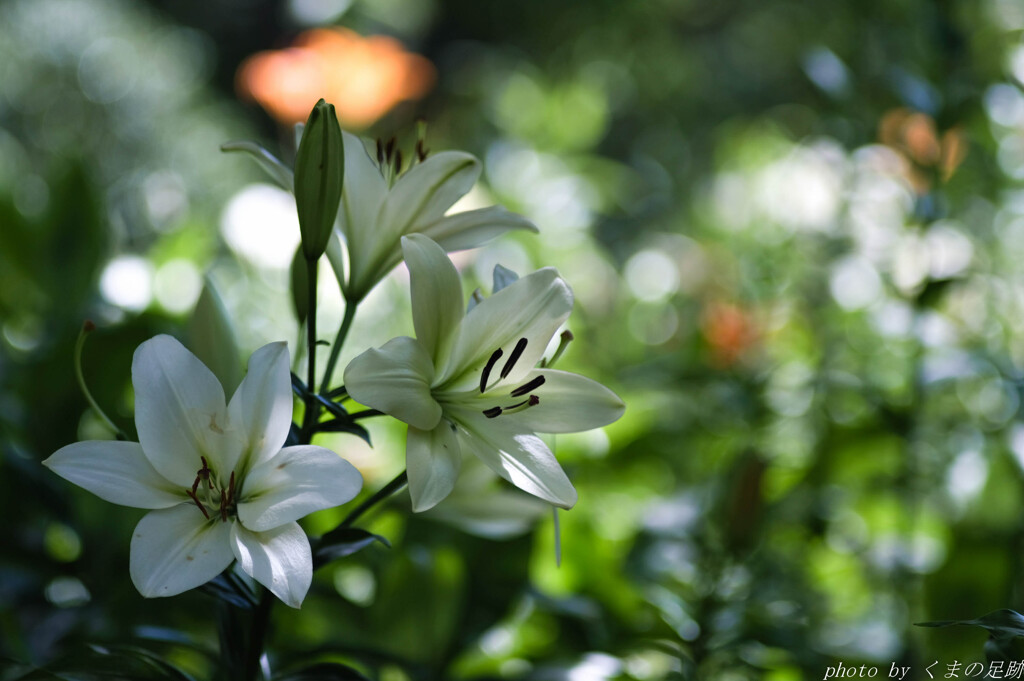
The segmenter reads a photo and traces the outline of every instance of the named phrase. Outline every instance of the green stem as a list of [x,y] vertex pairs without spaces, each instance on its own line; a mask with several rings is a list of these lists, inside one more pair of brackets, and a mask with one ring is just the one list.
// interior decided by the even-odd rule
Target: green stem
[[316,422],[319,411],[319,405],[312,395],[316,374],[315,362],[316,352],[316,302],[317,270],[318,260],[314,258],[307,258],[308,284],[307,333],[308,362],[307,383],[309,394],[307,395],[305,413],[303,421],[303,431],[307,434],[305,438],[308,442],[310,430]]
[[88,388],[84,378],[82,366],[82,354],[86,337],[96,328],[93,322],[86,320],[78,336],[74,351],[74,368],[78,384],[85,398],[92,409],[103,422],[115,435],[118,440],[127,440],[126,434],[109,418],[96,401]]
[[338,528],[346,528],[351,526],[360,517],[368,511],[374,506],[398,491],[407,484],[408,480],[407,471],[403,470],[402,472],[372,496],[347,515]]
[[[354,319],[358,304],[358,301],[352,301],[346,300],[346,305],[343,319],[331,350],[320,391],[322,395],[328,390],[341,350]],[[314,384],[311,378],[309,385],[312,391]]]
[[264,646],[269,623],[271,607],[275,598],[269,590],[264,590],[260,600],[253,612],[253,616],[250,624],[247,655],[244,662],[243,681],[257,681],[260,673],[260,661],[263,654]]

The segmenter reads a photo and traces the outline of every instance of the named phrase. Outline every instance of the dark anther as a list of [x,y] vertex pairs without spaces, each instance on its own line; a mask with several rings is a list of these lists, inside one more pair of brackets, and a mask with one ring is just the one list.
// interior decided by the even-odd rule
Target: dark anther
[[228,499],[227,492],[223,489],[221,490],[220,513],[222,522],[227,522],[227,513]]
[[403,159],[401,150],[396,150],[395,155],[395,169],[396,175],[401,172],[402,165]]
[[210,518],[209,514],[194,492],[190,490],[185,491],[195,503],[203,514],[206,519]]
[[384,151],[382,142],[380,138],[377,138],[376,143],[376,155],[379,166],[383,166],[385,158],[384,155]]
[[230,476],[227,497],[227,501],[228,505],[232,504],[234,500],[235,486],[235,474],[233,470]]
[[422,138],[417,141],[415,150],[419,161],[422,162],[426,160],[428,154],[428,150],[424,147]]
[[492,370],[497,361],[502,356],[503,352],[500,348],[492,353],[485,366],[481,375],[480,388],[481,393],[485,392],[490,371]]
[[539,404],[539,396],[535,395],[530,395],[528,400],[529,406],[535,406]]
[[517,388],[509,394],[513,397],[518,397],[529,393],[544,384],[546,379],[543,375],[539,375],[527,383]]
[[393,154],[396,141],[395,137],[391,137],[388,141],[385,147],[385,157],[389,162]]
[[527,345],[527,338],[520,338],[502,369],[500,373],[500,378],[505,378],[512,370],[514,366],[524,351]]
[[210,472],[207,461],[204,456],[201,456],[201,460],[203,465],[201,469],[197,472],[197,476],[202,477],[204,479],[208,479]]
[[501,407],[496,406],[489,409],[483,411],[483,414],[488,418],[495,418],[500,415],[503,411]]

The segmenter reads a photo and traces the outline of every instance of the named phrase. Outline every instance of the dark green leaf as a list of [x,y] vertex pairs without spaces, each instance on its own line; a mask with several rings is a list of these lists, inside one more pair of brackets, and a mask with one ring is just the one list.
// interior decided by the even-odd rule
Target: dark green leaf
[[368,444],[372,445],[369,433],[364,427],[348,418],[337,418],[330,421],[320,424],[318,429],[322,432],[346,432],[358,436]]
[[1024,615],[1009,609],[1002,609],[987,614],[979,618],[967,620],[945,620],[919,623],[915,625],[924,627],[973,626],[985,629],[997,635],[1012,637],[1024,637]]
[[353,554],[374,543],[378,542],[391,549],[391,544],[386,538],[358,528],[342,527],[331,531],[320,539],[314,553],[314,564],[315,568],[332,561]]
[[276,681],[370,681],[367,677],[355,669],[344,664],[324,662],[312,665],[303,669],[275,677]]
[[233,606],[244,609],[251,609],[257,604],[257,597],[244,582],[235,575],[231,568],[230,568],[212,580],[203,585],[200,589],[208,594]]

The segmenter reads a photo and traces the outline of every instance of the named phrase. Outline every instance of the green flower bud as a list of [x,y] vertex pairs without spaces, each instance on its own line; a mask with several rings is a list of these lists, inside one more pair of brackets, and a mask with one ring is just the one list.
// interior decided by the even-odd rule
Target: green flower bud
[[344,167],[344,153],[341,132],[335,112],[334,106],[321,99],[314,107],[306,123],[296,156],[294,182],[303,253],[307,260],[314,260],[324,253],[331,234],[341,198]]

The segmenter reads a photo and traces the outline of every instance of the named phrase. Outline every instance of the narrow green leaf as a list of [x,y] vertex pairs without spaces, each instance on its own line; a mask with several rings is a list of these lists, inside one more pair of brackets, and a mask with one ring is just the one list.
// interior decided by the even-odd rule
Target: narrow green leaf
[[390,549],[391,544],[385,537],[371,533],[363,529],[347,527],[340,527],[323,536],[320,540],[314,552],[314,568],[342,557],[351,555],[376,542],[378,542]]
[[331,234],[341,198],[344,167],[343,141],[334,106],[321,99],[314,107],[306,123],[296,156],[295,171],[295,193],[302,240],[302,249],[307,260],[314,260],[324,253]]
[[280,186],[290,192],[294,192],[294,176],[292,171],[283,163],[261,145],[250,141],[235,141],[222,144],[220,148],[224,152],[242,152],[247,154]]
[[290,672],[280,676],[276,677],[275,681],[369,681],[368,677],[351,667],[343,664],[330,662],[321,662],[299,670]]

